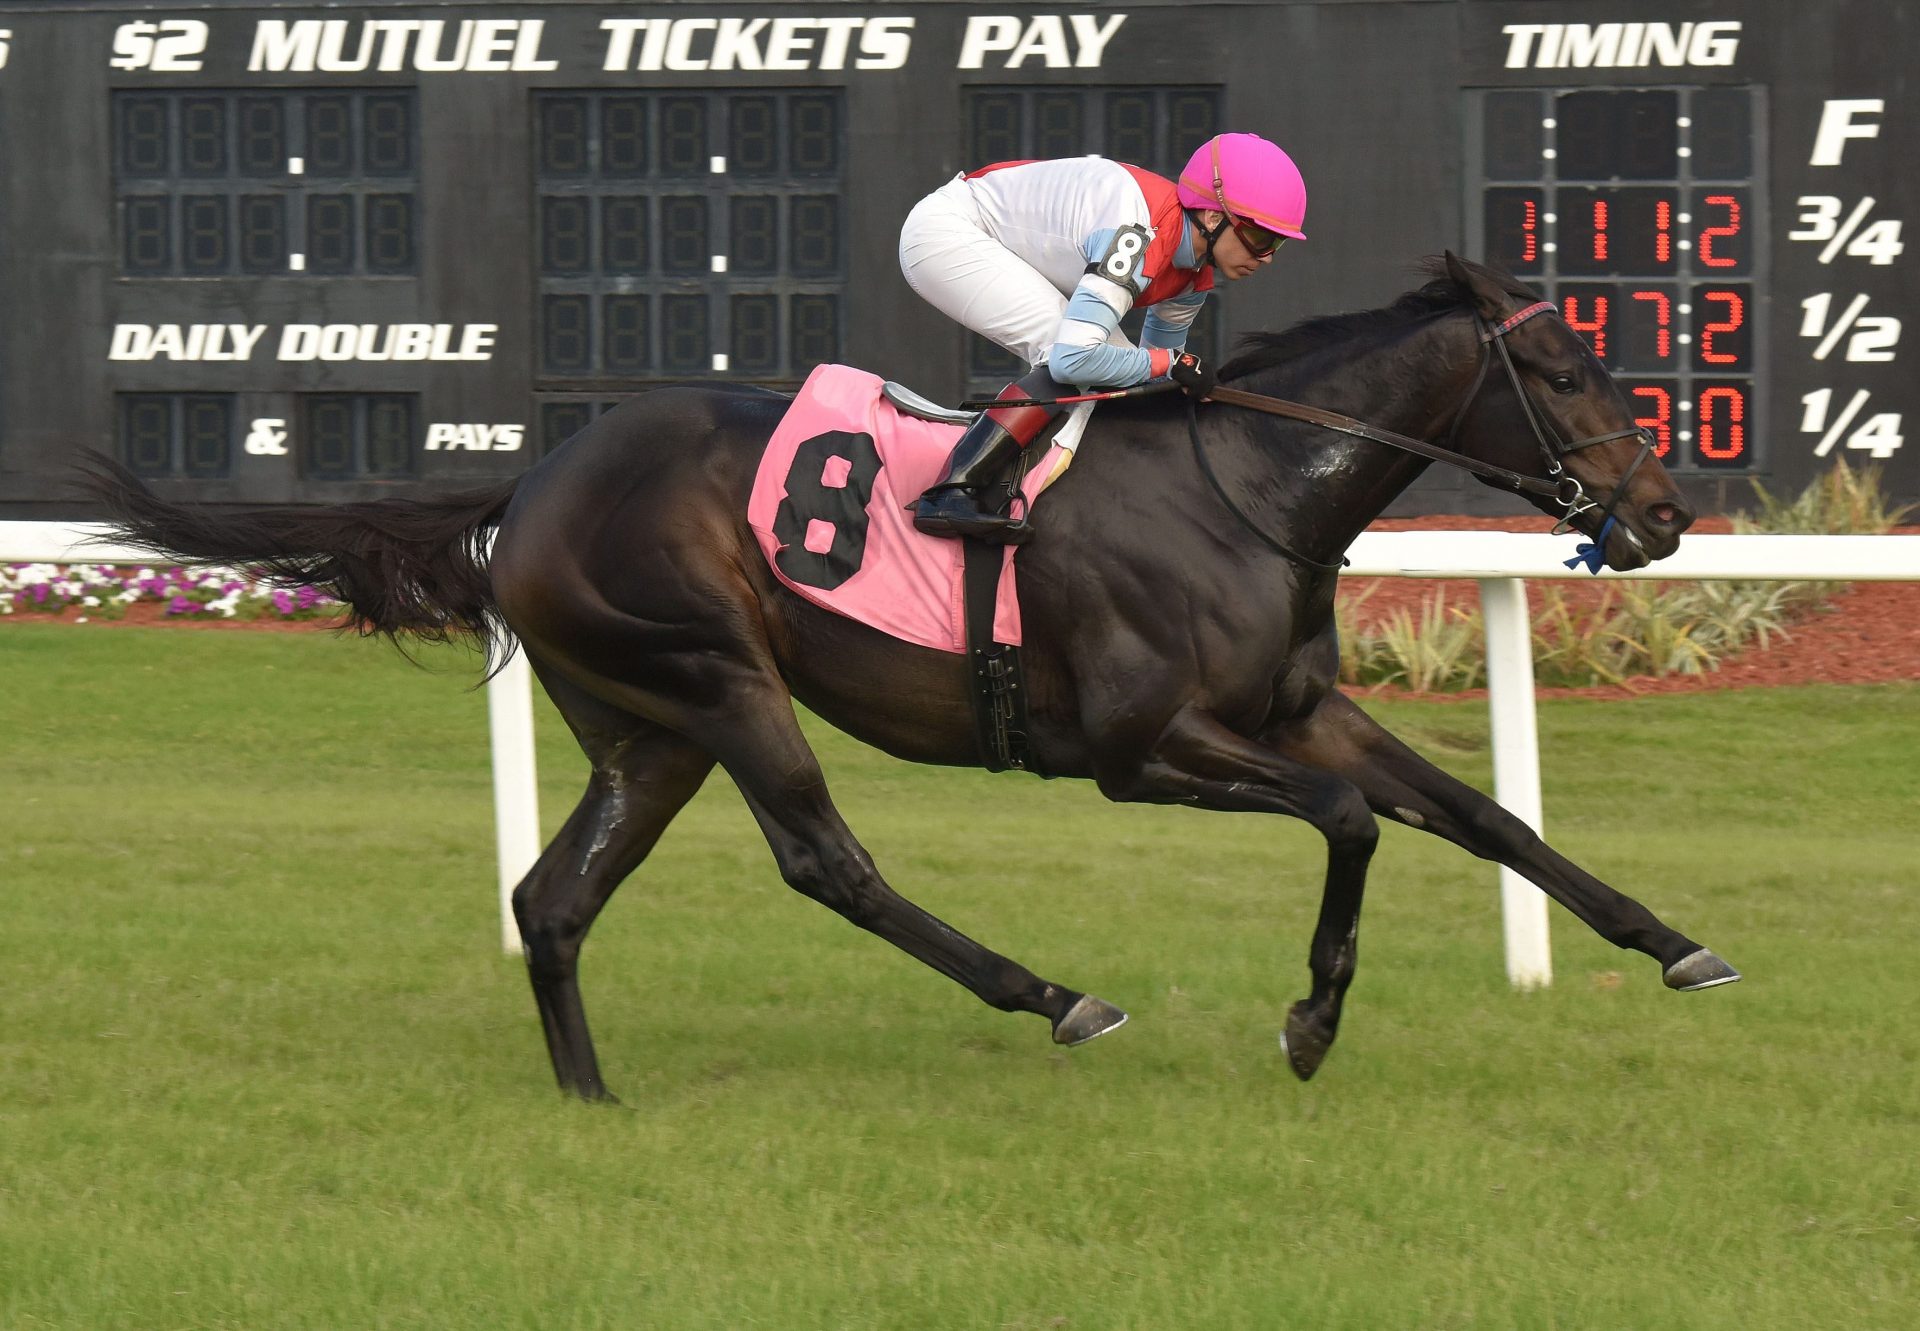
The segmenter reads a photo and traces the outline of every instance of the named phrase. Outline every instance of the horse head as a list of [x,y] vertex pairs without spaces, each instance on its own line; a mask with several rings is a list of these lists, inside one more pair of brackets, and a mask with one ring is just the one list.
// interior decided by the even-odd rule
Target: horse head
[[1593,539],[1611,568],[1628,571],[1673,554],[1696,513],[1652,450],[1652,436],[1638,424],[1624,393],[1587,343],[1540,297],[1511,279],[1449,253],[1445,257],[1446,274],[1465,292],[1481,330],[1479,374],[1489,381],[1496,396],[1504,386],[1515,400],[1502,411],[1476,411],[1471,401],[1464,407],[1457,447],[1462,454],[1518,472],[1569,481],[1562,500],[1530,495],[1528,501]]

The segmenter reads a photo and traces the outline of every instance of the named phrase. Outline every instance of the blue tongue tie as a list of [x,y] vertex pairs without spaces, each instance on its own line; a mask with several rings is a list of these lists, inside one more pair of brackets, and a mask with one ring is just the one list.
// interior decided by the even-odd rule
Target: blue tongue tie
[[1611,531],[1616,524],[1616,519],[1610,514],[1593,543],[1582,543],[1576,547],[1576,556],[1563,562],[1564,566],[1571,569],[1584,564],[1589,573],[1598,575],[1603,565],[1605,544]]

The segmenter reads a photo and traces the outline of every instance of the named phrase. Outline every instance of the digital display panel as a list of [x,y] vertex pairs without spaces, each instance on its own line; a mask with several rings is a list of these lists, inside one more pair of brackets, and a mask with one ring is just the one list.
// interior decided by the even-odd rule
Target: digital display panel
[[1750,425],[1757,349],[1756,237],[1763,233],[1753,140],[1759,120],[1752,89],[1730,88],[1503,90],[1472,93],[1478,178],[1475,217],[1485,258],[1540,289],[1622,382],[1670,468],[1747,469],[1756,464]]
[[118,395],[118,447],[121,460],[138,475],[152,479],[215,479],[229,476],[234,446],[235,404],[232,394],[190,393],[127,393]]
[[417,271],[419,222],[416,203],[418,128],[412,92],[200,92],[141,91],[114,94],[113,135],[123,274],[138,277],[411,275]]
[[557,93],[538,96],[534,110],[540,296],[539,372],[544,379],[640,382],[720,373],[787,382],[840,355],[840,303],[847,265],[841,186],[846,127],[839,92],[795,91],[744,93]]
[[590,424],[601,415],[619,405],[619,399],[570,398],[557,395],[541,395],[538,411],[539,423],[536,446],[538,456],[544,457]]
[[412,474],[418,415],[415,395],[402,393],[379,394],[307,394],[300,397],[300,430],[297,457],[300,474],[306,479],[340,481],[368,478],[402,478]]

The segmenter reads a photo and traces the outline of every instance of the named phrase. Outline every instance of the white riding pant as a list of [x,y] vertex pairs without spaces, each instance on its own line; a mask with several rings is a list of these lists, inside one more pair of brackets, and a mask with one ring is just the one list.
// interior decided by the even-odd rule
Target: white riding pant
[[[1065,313],[1068,295],[986,230],[965,178],[957,177],[921,200],[910,212],[902,228],[899,249],[901,269],[912,289],[944,314],[1034,366],[1046,363]],[[1078,446],[1094,403],[1081,403],[1072,409],[1053,440],[1071,454]],[[1117,329],[1108,340],[1116,346],[1134,345]]]

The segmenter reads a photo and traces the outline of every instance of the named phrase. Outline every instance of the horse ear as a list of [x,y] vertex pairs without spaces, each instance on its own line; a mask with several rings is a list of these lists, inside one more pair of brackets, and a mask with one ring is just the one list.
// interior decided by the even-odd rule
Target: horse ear
[[1461,289],[1469,294],[1480,316],[1490,322],[1497,323],[1506,316],[1512,298],[1493,274],[1481,266],[1460,258],[1449,250],[1444,253],[1447,274]]

